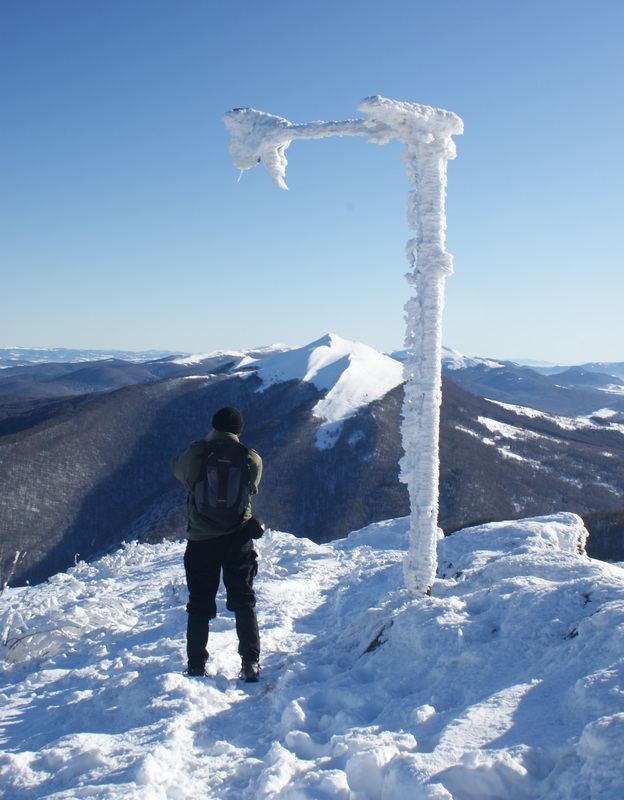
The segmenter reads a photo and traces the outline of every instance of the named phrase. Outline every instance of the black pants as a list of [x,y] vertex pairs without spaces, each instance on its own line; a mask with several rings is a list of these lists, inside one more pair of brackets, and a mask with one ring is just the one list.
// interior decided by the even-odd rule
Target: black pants
[[251,539],[244,530],[239,532],[201,541],[189,540],[185,552],[184,563],[189,594],[187,636],[187,652],[189,667],[203,667],[208,656],[207,649],[209,630],[209,621],[217,616],[216,597],[222,572],[227,595],[226,608],[235,613],[236,627],[239,643],[239,654],[243,660],[258,661],[260,653],[259,633],[255,608],[256,602],[253,581],[258,569],[257,556]]

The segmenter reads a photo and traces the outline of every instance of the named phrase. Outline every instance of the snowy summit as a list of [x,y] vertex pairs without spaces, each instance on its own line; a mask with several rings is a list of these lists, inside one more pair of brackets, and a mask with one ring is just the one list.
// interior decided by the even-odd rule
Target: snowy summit
[[276,382],[295,380],[310,382],[326,394],[314,407],[313,415],[323,421],[317,439],[317,445],[322,448],[332,445],[345,420],[357,414],[361,407],[379,399],[402,382],[403,372],[401,364],[391,357],[382,354],[370,347],[359,342],[346,340],[331,333],[304,347],[271,355],[258,362],[257,374],[261,379],[265,388]]
[[182,564],[184,544],[130,545],[92,564],[82,563],[42,585],[8,590],[3,597],[0,784],[7,800],[161,800],[620,800],[624,795],[624,569],[588,559],[583,550],[586,534],[580,519],[570,513],[488,525],[459,532],[439,542],[439,570],[430,595],[415,597],[404,588],[402,567],[407,541],[408,519],[380,522],[325,546],[274,531],[259,540],[258,608],[263,647],[261,682],[249,685],[237,679],[239,663],[233,617],[220,594],[219,618],[211,629],[207,679],[183,676],[187,595]]

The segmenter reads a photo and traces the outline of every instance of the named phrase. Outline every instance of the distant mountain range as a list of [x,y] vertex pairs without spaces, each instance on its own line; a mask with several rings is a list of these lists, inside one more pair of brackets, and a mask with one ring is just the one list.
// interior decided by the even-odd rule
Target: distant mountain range
[[528,406],[553,413],[573,416],[582,415],[607,416],[623,420],[624,404],[624,363],[597,363],[571,367],[529,367],[509,362],[499,362],[482,359],[466,359],[447,352],[443,360],[444,374],[457,384],[477,395],[502,402]]
[[[321,542],[340,537],[371,522],[408,514],[407,490],[399,480],[402,389],[400,355],[385,356],[362,344],[329,335],[300,349],[279,345],[266,348],[192,355],[127,353],[124,357],[75,350],[70,361],[55,360],[58,351],[37,350],[29,362],[23,350],[0,351],[0,379],[1,581],[36,582],[70,566],[76,558],[89,559],[130,539],[150,541],[184,537],[185,496],[169,471],[170,458],[209,429],[212,413],[223,404],[239,405],[246,418],[243,440],[262,452],[266,471],[254,508],[270,526]],[[483,520],[504,519],[568,510],[580,513],[593,528],[588,550],[595,557],[624,560],[622,531],[624,471],[624,364],[585,365],[556,372],[486,359],[467,359],[452,351],[444,351],[441,428],[440,523],[446,532]]]
[[169,351],[152,350],[143,352],[131,351],[87,349],[11,347],[7,348],[0,348],[0,368],[47,363],[75,363],[111,359],[142,362],[178,355]]

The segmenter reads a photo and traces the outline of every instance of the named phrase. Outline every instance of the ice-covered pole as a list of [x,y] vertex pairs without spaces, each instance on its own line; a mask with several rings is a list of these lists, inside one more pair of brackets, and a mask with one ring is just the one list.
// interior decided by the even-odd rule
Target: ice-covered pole
[[414,591],[427,591],[433,583],[437,567],[439,478],[439,431],[440,427],[442,323],[445,280],[453,272],[452,257],[445,249],[446,216],[445,211],[446,167],[448,159],[455,156],[454,144],[450,136],[416,138],[403,153],[411,183],[408,219],[417,234],[407,245],[407,255],[411,268],[406,276],[415,293],[405,306],[407,358],[404,365],[405,391],[403,410],[402,438],[404,454],[401,464],[401,479],[408,485],[411,513],[410,537],[411,544],[404,566],[406,584]]
[[405,385],[402,432],[404,455],[401,461],[401,480],[407,484],[411,506],[410,547],[405,562],[406,585],[416,593],[427,592],[433,583],[437,566],[439,475],[439,429],[441,394],[441,375],[442,319],[445,279],[452,271],[452,256],[445,251],[445,205],[447,160],[456,157],[452,135],[463,133],[463,122],[452,112],[411,103],[399,102],[376,96],[363,100],[358,108],[367,118],[337,122],[317,122],[295,125],[282,118],[251,109],[235,109],[225,114],[224,121],[230,132],[230,153],[236,167],[247,169],[261,162],[277,186],[285,189],[286,150],[293,140],[364,134],[380,145],[394,138],[406,146],[403,155],[411,187],[408,214],[409,221],[416,234],[406,247],[410,269],[407,278],[415,293],[405,306],[407,356],[404,369]]

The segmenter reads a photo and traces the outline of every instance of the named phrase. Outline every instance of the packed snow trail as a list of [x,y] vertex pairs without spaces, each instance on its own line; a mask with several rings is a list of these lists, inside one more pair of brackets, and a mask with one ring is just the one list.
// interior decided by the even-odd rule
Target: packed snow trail
[[589,561],[582,551],[586,532],[577,516],[562,514],[539,519],[488,525],[455,534],[439,544],[440,571],[430,597],[414,598],[402,585],[402,564],[407,546],[408,519],[375,524],[340,541],[323,545],[271,531],[257,543],[262,557],[257,587],[263,650],[261,683],[248,685],[239,681],[234,622],[220,597],[220,616],[210,627],[208,679],[183,676],[186,591],[182,566],[183,544],[131,545],[92,564],[83,564],[36,587],[10,590],[2,596],[1,626],[5,660],[0,666],[0,796],[8,799],[170,800],[282,798],[286,800],[395,800],[433,798],[520,800],[620,800],[624,792],[624,574],[618,567]]

